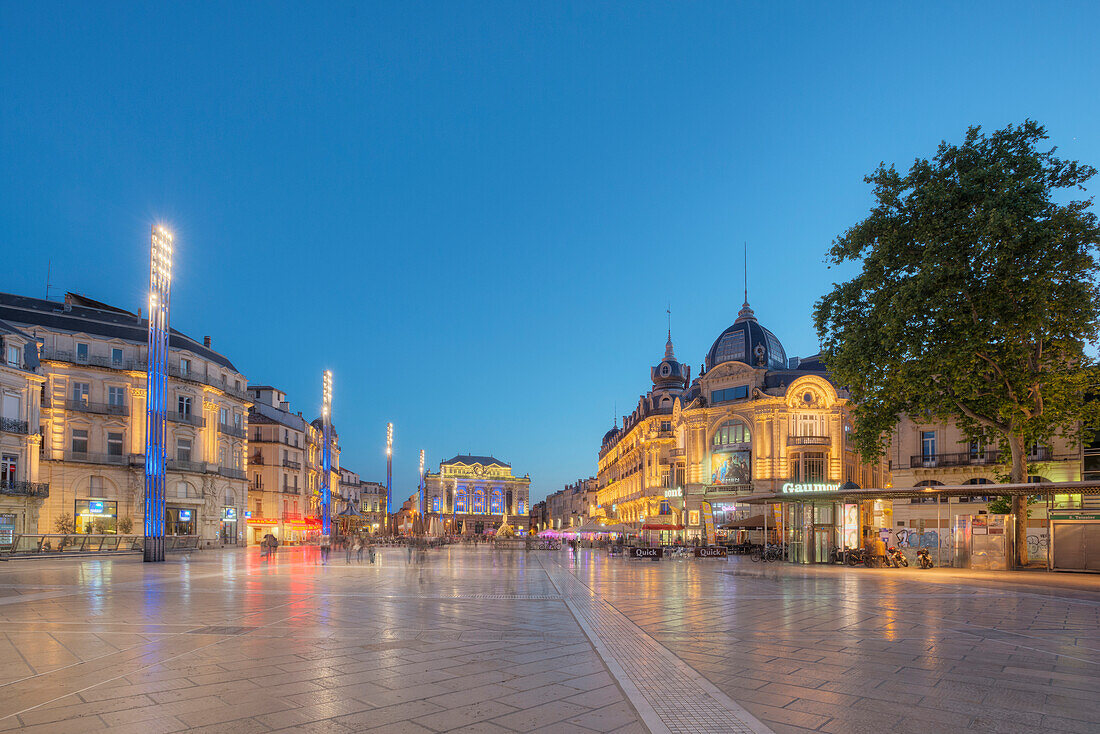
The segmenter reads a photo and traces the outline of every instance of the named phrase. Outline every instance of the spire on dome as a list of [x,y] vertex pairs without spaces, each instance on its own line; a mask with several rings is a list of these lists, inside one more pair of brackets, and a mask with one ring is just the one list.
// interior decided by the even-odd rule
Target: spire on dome
[[671,335],[669,332],[668,338],[665,349],[665,359],[674,359],[675,357],[673,349],[673,344],[671,339]]
[[756,318],[753,310],[746,299],[734,323],[744,322],[749,320],[756,321]]

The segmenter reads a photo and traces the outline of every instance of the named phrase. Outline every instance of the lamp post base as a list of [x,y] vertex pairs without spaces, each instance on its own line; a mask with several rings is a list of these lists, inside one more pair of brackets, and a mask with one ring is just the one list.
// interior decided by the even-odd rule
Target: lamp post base
[[162,535],[161,537],[146,537],[144,543],[144,562],[163,562],[165,559],[165,540]]

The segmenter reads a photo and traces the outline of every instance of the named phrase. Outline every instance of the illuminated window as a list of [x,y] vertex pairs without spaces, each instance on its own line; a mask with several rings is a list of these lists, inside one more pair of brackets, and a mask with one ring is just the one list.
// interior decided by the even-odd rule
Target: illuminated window
[[490,512],[493,514],[503,514],[504,510],[504,499],[502,490],[498,489],[493,489],[491,493],[490,502]]
[[469,496],[465,487],[461,487],[456,491],[455,498],[455,511],[459,513],[469,513]]
[[440,512],[440,497],[437,496],[432,498],[432,512]]
[[521,499],[518,503],[518,514],[527,514],[527,502]]
[[484,488],[477,488],[474,492],[473,502],[474,506],[473,511],[474,513],[483,514],[486,512],[486,493]]
[[749,395],[749,389],[747,385],[743,385],[735,387],[719,390],[711,391],[711,402],[715,404],[725,402],[742,399],[747,399]]
[[729,421],[719,427],[715,434],[713,442],[715,446],[724,446],[736,444],[743,444],[751,442],[751,434],[747,425],[740,421]]

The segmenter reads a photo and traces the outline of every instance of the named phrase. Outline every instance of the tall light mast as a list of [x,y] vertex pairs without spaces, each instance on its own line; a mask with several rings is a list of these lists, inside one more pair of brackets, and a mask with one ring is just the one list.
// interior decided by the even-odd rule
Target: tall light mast
[[424,481],[425,471],[425,450],[421,448],[419,456],[419,477],[420,513],[423,518],[427,510],[427,506],[425,494],[425,485]]
[[167,418],[166,414],[167,392],[167,363],[173,236],[161,226],[153,226],[151,238],[151,258],[147,358],[147,399],[145,472],[144,493],[144,562],[163,562],[165,539],[165,482]]
[[321,534],[325,536],[329,535],[331,531],[331,515],[330,511],[331,493],[330,487],[331,475],[331,415],[332,393],[332,374],[330,370],[326,370],[323,374],[322,433],[321,476],[320,490],[321,494],[320,506],[321,510]]
[[387,495],[387,512],[390,512],[392,491],[392,457],[393,435],[393,422],[387,423],[386,446],[387,468],[387,481],[386,485]]

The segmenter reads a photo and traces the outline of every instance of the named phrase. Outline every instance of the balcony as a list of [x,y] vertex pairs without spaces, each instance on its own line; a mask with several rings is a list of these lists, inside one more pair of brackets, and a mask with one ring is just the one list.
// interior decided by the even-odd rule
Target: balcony
[[29,433],[28,421],[22,421],[10,418],[0,418],[0,431],[8,433],[21,434],[25,435]]
[[263,454],[258,452],[250,457],[248,460],[250,465],[265,465],[265,462]]
[[24,481],[5,481],[0,484],[0,494],[11,496],[23,496],[41,498],[49,497],[49,484]]
[[200,415],[195,415],[191,413],[184,413],[173,411],[167,411],[166,416],[169,421],[190,425],[201,428],[205,427],[205,418]]
[[242,480],[246,478],[245,471],[239,469],[228,467],[219,466],[217,470],[218,474],[228,478]]
[[219,432],[228,435],[243,439],[246,438],[246,431],[242,428],[237,427],[225,424],[219,422],[217,427]]
[[669,457],[673,459],[686,457],[686,448],[674,448],[669,451]]
[[72,352],[43,346],[40,350],[40,359],[45,360],[57,361],[108,369],[130,371],[147,371],[147,362],[143,359],[133,360],[115,360],[109,357],[96,356],[78,357]]
[[300,462],[284,458],[282,461],[282,466],[288,468],[296,470],[301,470],[301,464]]
[[983,466],[996,464],[1000,457],[1000,452],[996,450],[987,450],[980,452],[963,452],[919,455],[911,456],[909,468],[942,468],[964,466]]
[[129,465],[132,457],[142,458],[141,455],[97,453],[83,452],[67,450],[63,452],[55,452],[46,460],[124,466]]
[[206,469],[206,462],[196,462],[188,460],[168,459],[166,465],[168,470],[192,472],[195,473],[205,473]]
[[[75,399],[67,399],[63,402],[65,410],[109,415],[126,416],[130,415],[128,406],[105,403],[90,402],[85,400]],[[43,407],[52,407],[49,401],[43,403]]]
[[828,446],[831,442],[829,436],[788,436],[787,441],[787,446]]
[[203,372],[193,368],[183,369],[177,364],[167,364],[167,374],[177,379],[187,380],[215,387],[232,396],[244,400],[249,400],[246,387],[238,388],[229,385],[227,381],[223,380],[220,375],[215,375],[208,372]]

